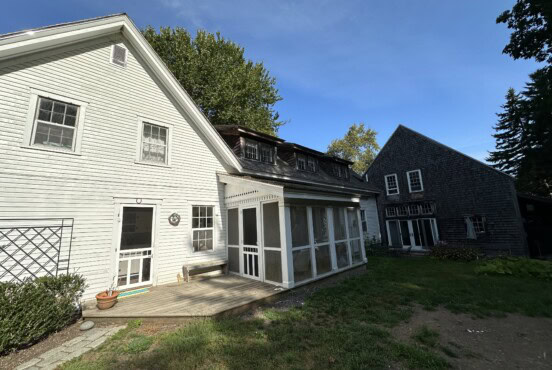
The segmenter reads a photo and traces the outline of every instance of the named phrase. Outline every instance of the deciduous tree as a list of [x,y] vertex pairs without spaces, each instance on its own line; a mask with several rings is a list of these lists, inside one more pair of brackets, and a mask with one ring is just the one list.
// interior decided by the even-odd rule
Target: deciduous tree
[[376,131],[365,127],[363,123],[353,124],[349,129],[346,135],[341,139],[336,139],[332,141],[328,147],[327,154],[331,155],[354,162],[352,169],[359,174],[363,174],[373,161],[377,152],[380,148],[376,140]]

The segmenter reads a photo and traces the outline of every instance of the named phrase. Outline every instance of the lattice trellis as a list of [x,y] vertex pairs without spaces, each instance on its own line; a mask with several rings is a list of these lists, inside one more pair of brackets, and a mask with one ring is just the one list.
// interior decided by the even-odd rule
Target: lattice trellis
[[28,219],[24,220],[16,219],[12,220],[0,219],[0,281],[21,282],[28,278],[36,278],[42,276],[56,276],[61,273],[68,273],[71,250],[71,244],[74,220],[70,219]]

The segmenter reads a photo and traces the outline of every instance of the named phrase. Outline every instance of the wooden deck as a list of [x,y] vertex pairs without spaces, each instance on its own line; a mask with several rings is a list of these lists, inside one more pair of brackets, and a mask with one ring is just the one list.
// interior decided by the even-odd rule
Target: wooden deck
[[83,309],[83,315],[84,319],[101,318],[125,319],[136,318],[178,318],[215,316],[226,312],[238,310],[241,306],[245,308],[255,302],[263,302],[284,291],[284,288],[233,275],[224,275],[224,276],[178,284],[172,284],[149,288],[149,292],[142,294],[121,298],[115,306],[107,310],[97,310],[94,301],[88,302]]

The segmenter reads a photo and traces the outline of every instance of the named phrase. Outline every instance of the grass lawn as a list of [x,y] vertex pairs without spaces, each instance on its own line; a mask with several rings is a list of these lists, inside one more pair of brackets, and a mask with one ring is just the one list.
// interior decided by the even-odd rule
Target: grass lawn
[[442,262],[426,258],[410,259],[371,257],[366,272],[330,287],[322,289],[307,299],[302,307],[284,310],[267,307],[260,310],[256,316],[200,320],[185,325],[173,331],[153,333],[140,329],[140,322],[133,322],[97,349],[63,365],[63,369],[96,369],[223,368],[240,369],[263,368],[388,368],[450,368],[449,359],[455,353],[448,348],[436,345],[439,333],[425,327],[414,333],[412,341],[399,341],[391,335],[391,329],[409,319],[417,303],[429,311],[441,306],[456,313],[467,313],[476,317],[503,316],[508,313],[519,313],[524,315],[552,317],[552,291],[550,282],[510,277],[477,276],[474,272],[475,263]]

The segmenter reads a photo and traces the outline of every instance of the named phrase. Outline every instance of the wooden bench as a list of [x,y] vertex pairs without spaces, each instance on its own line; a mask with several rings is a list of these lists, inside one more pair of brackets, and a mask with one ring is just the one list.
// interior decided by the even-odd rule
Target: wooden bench
[[214,271],[220,270],[224,274],[228,273],[228,260],[215,260],[206,262],[187,265],[183,265],[183,280],[186,282],[190,282],[192,276]]

